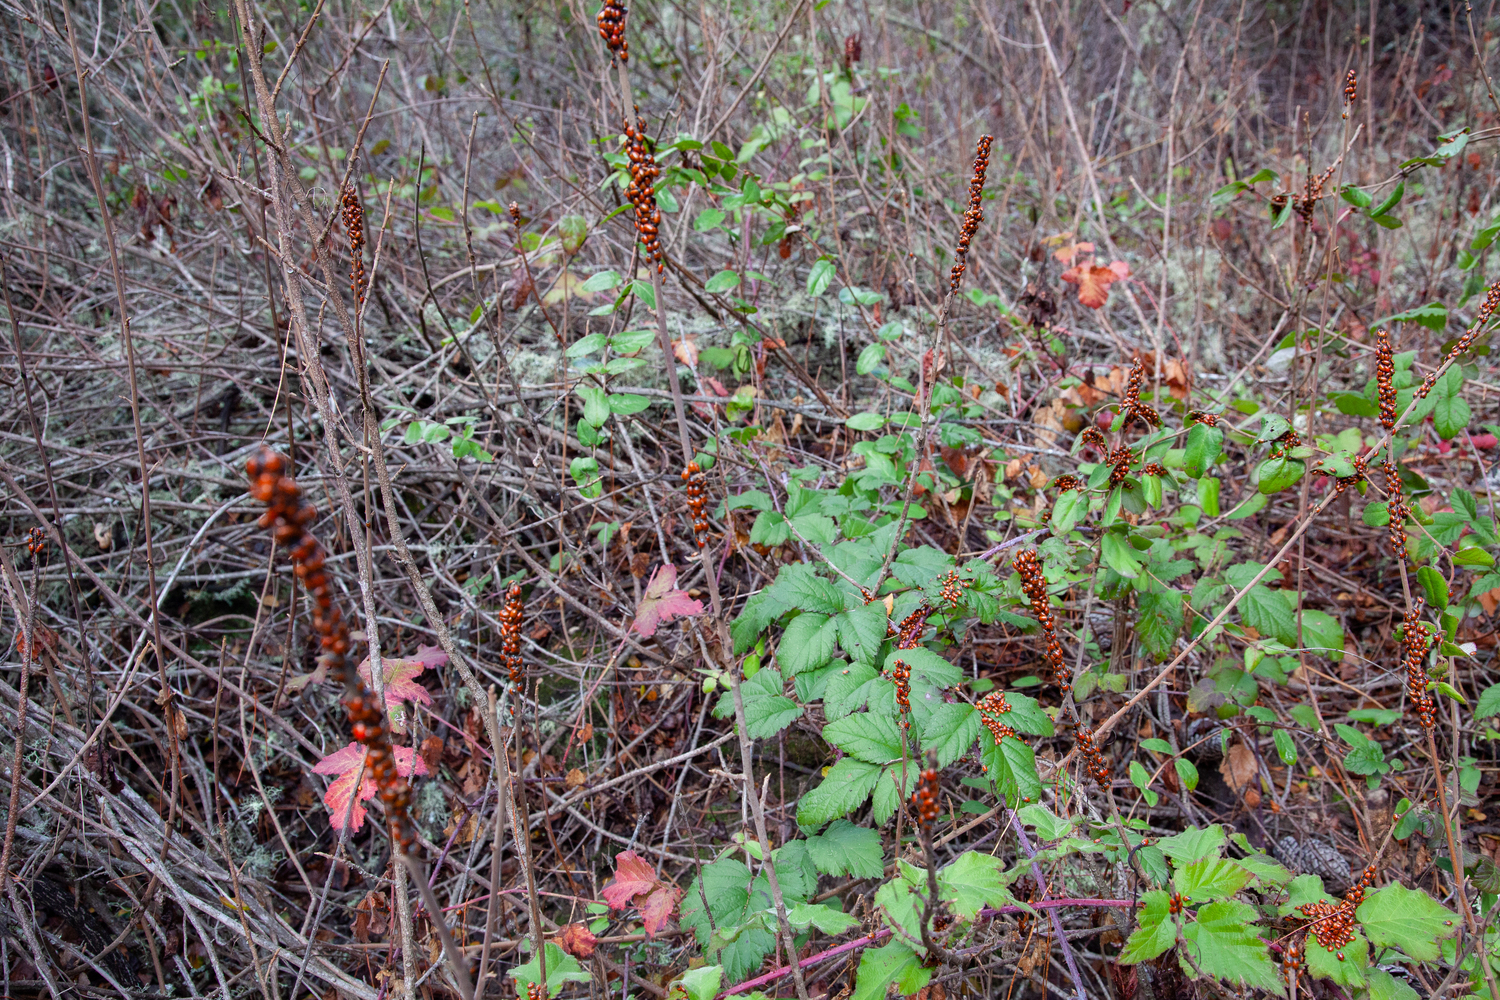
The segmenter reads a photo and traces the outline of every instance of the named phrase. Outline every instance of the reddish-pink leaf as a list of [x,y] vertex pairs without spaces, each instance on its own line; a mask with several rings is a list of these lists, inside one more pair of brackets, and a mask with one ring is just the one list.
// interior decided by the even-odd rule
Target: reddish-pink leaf
[[634,852],[627,850],[616,855],[617,869],[613,881],[601,891],[612,909],[621,909],[632,903],[636,896],[651,892],[658,884],[656,872],[653,866]]
[[582,923],[571,923],[562,928],[556,940],[562,950],[580,959],[588,960],[593,955],[597,941],[596,936]]
[[683,890],[671,886],[659,885],[645,900],[638,903],[645,931],[649,937],[660,931],[672,914],[683,895]]
[[677,572],[673,564],[667,563],[659,567],[653,575],[638,608],[632,629],[644,637],[652,637],[659,624],[665,624],[677,617],[694,617],[704,612],[701,601],[690,598],[686,592],[675,589]]
[[[431,694],[415,679],[427,668],[435,669],[447,664],[448,656],[437,647],[420,647],[416,657],[408,659],[382,658],[382,669],[384,696],[393,731],[399,733],[405,732],[404,703],[432,704]],[[367,684],[372,684],[370,663],[367,657],[359,666],[359,673]]]
[[1091,242],[1077,242],[1061,248],[1054,252],[1053,257],[1065,265],[1072,264],[1077,256],[1093,253],[1095,248]]
[[1120,279],[1121,275],[1110,267],[1103,267],[1090,264],[1080,264],[1061,274],[1061,280],[1079,286],[1079,301],[1088,308],[1098,309],[1104,306],[1108,299],[1109,287],[1113,282]]
[[1111,262],[1107,267],[1116,274],[1118,280],[1123,280],[1129,277],[1131,273],[1130,265],[1124,261],[1117,260]]
[[[352,831],[357,831],[362,827],[367,811],[359,804],[374,797],[378,790],[373,779],[367,772],[361,779],[357,797],[355,793],[355,783],[365,759],[366,747],[359,742],[351,742],[348,746],[321,759],[312,769],[314,773],[338,776],[325,791],[324,802],[330,813],[331,825],[334,830],[343,830],[346,814]],[[407,777],[427,774],[428,770],[425,762],[412,747],[394,747],[398,774]]]

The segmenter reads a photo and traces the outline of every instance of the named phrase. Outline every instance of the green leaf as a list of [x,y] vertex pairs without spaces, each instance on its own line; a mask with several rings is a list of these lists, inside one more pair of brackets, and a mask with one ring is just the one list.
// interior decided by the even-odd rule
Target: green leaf
[[879,831],[859,826],[843,819],[837,819],[822,834],[807,838],[807,851],[817,869],[825,874],[855,878],[880,878],[883,874],[883,850]]
[[1215,824],[1205,828],[1190,828],[1178,834],[1162,839],[1157,845],[1163,853],[1179,865],[1183,865],[1211,857],[1218,857],[1227,841],[1226,835],[1222,826]]
[[616,414],[627,415],[640,412],[648,408],[651,401],[649,397],[634,394],[622,393],[613,393],[608,396],[608,404],[611,411]]
[[620,275],[612,270],[605,270],[592,275],[580,285],[580,290],[589,293],[611,290],[617,287],[622,280]]
[[867,411],[850,416],[846,421],[846,425],[851,429],[859,431],[871,431],[876,430],[884,426],[886,419],[882,414]]
[[1378,404],[1359,393],[1345,392],[1334,394],[1331,398],[1340,412],[1346,415],[1366,417],[1376,417],[1379,412]]
[[1128,542],[1120,535],[1111,532],[1103,534],[1101,550],[1103,560],[1107,566],[1122,576],[1134,579],[1140,575],[1141,565]]
[[1023,806],[1016,810],[1017,815],[1028,825],[1033,826],[1036,830],[1038,839],[1044,842],[1053,842],[1061,840],[1068,836],[1073,831],[1073,823],[1056,816],[1045,806],[1037,803]]
[[1365,505],[1362,516],[1363,523],[1368,526],[1375,527],[1383,527],[1389,524],[1390,520],[1389,503],[1385,501],[1372,501]]
[[789,922],[795,930],[802,931],[811,926],[826,934],[836,935],[859,926],[861,922],[858,918],[822,904],[802,903],[788,909],[787,916]]
[[876,342],[868,345],[862,349],[856,360],[856,373],[862,375],[870,375],[886,358],[886,346],[882,343]]
[[1417,570],[1417,577],[1426,595],[1428,602],[1437,613],[1447,609],[1450,596],[1447,582],[1435,568],[1429,565],[1424,565]]
[[935,709],[924,725],[922,737],[922,752],[936,752],[937,767],[945,768],[967,753],[981,733],[982,725],[978,711],[972,706],[965,703],[944,704]]
[[[547,990],[549,997],[556,997],[570,982],[589,982],[592,976],[583,970],[577,959],[564,951],[557,945],[549,941],[545,945]],[[509,974],[517,980],[518,992],[524,994],[528,986],[541,983],[539,960],[534,955],[530,962],[512,968]]]
[[571,214],[563,217],[558,223],[559,240],[565,253],[569,255],[575,254],[586,240],[589,230],[588,221],[581,215]]
[[1184,758],[1176,758],[1173,763],[1178,776],[1184,787],[1191,791],[1195,790],[1199,782],[1199,773],[1195,765]]
[[982,756],[989,778],[995,782],[998,790],[1013,807],[1021,803],[1035,801],[1040,797],[1042,788],[1036,769],[1034,751],[1015,737],[1005,736],[997,746],[989,740],[982,741],[983,751]]
[[882,767],[847,756],[833,765],[827,772],[823,782],[802,797],[798,805],[797,824],[804,828],[817,828],[830,821],[844,816],[864,803],[870,796],[882,772]]
[[1281,917],[1295,914],[1301,906],[1309,903],[1332,902],[1323,885],[1321,877],[1310,874],[1302,874],[1293,878],[1286,887],[1289,898],[1280,906],[1277,912]]
[[1300,460],[1281,457],[1265,459],[1260,465],[1257,472],[1258,490],[1263,494],[1270,495],[1295,485],[1304,476],[1305,464]]
[[722,967],[715,965],[686,970],[674,983],[673,987],[680,987],[686,995],[687,1000],[713,1000],[721,988],[723,971]]
[[1369,959],[1369,942],[1356,931],[1354,938],[1336,952],[1332,952],[1323,947],[1314,934],[1308,934],[1306,941],[1306,956],[1309,972],[1314,978],[1328,979],[1340,986],[1356,987],[1365,984],[1364,971]]
[[1463,566],[1480,566],[1488,568],[1495,565],[1494,557],[1484,549],[1475,545],[1460,548],[1453,556],[1454,563]]
[[1041,708],[1035,699],[1019,692],[1011,691],[1006,693],[1007,702],[1010,707],[1010,712],[1004,714],[1003,719],[1006,725],[1022,733],[1037,736],[1053,736],[1055,731],[1052,720]]
[[[855,987],[850,1000],[886,1000],[890,985],[895,982],[904,995],[914,993],[924,985],[931,975],[931,970],[924,969],[915,951],[900,940],[892,940],[880,949],[864,949],[858,968]],[[910,990],[901,989],[905,985],[914,985]]]
[[578,385],[575,390],[577,394],[584,402],[584,419],[596,427],[601,427],[606,421],[610,414],[610,407],[604,390],[596,386],[588,385]]
[[864,712],[849,715],[831,722],[824,726],[822,733],[825,740],[856,759],[876,764],[886,764],[902,758],[902,738],[898,719],[883,714]]
[[[1259,929],[1253,923],[1256,916],[1255,908],[1245,903],[1226,901],[1211,903],[1197,910],[1197,920],[1183,928],[1184,950],[1203,974],[1247,987],[1255,987],[1280,995],[1282,978],[1269,957],[1268,948],[1259,938]],[[1184,973],[1192,975],[1192,968],[1183,962]]]
[[1303,649],[1320,652],[1336,661],[1341,660],[1344,649],[1344,632],[1338,621],[1324,611],[1306,609],[1301,612]]
[[840,646],[857,662],[872,663],[878,656],[886,634],[888,621],[883,604],[878,602],[857,607],[838,615],[836,619]]
[[1262,885],[1279,887],[1285,884],[1291,877],[1291,872],[1264,854],[1254,854],[1245,858],[1237,859],[1235,863],[1249,871]]
[[694,230],[701,233],[709,231],[723,223],[726,217],[726,212],[716,209],[711,208],[701,211],[695,218],[693,224]]
[[[1434,425],[1443,440],[1450,440],[1467,427],[1473,416],[1470,406],[1462,396],[1456,395],[1437,395],[1432,412]],[[1458,372],[1458,367],[1450,368],[1448,375]]]
[[1229,898],[1246,885],[1252,877],[1249,871],[1232,861],[1217,857],[1208,857],[1179,868],[1173,878],[1174,885],[1181,894],[1192,902],[1198,902]]
[[1182,628],[1184,593],[1174,590],[1153,593],[1147,592],[1138,594],[1139,615],[1136,627],[1137,633],[1146,649],[1158,661],[1167,659]]
[[1089,503],[1089,495],[1080,490],[1069,490],[1060,493],[1054,502],[1049,527],[1053,535],[1063,537],[1087,514]]
[[1184,453],[1184,471],[1194,479],[1200,478],[1210,468],[1221,452],[1224,433],[1222,429],[1199,423],[1193,425],[1189,431]]
[[1438,942],[1456,934],[1458,930],[1456,915],[1442,906],[1420,889],[1408,889],[1398,883],[1393,883],[1372,894],[1358,907],[1355,915],[1371,942],[1377,946],[1396,947],[1411,958],[1420,962],[1436,961],[1441,953]]
[[[741,688],[747,732],[752,739],[763,739],[777,734],[802,715],[803,709],[783,694],[783,679],[780,671],[774,668],[762,668],[754,676],[742,681]],[[732,700],[732,692],[726,692],[723,698]]]
[[1170,913],[1170,896],[1165,890],[1152,890],[1142,894],[1140,901],[1144,907],[1138,915],[1138,926],[1131,935],[1117,960],[1120,965],[1136,964],[1156,958],[1176,944],[1177,926]]
[[1014,900],[1007,888],[1003,874],[1004,866],[1001,860],[990,855],[970,850],[962,854],[949,865],[938,871],[939,895],[940,899],[950,902],[955,912],[964,919],[973,919],[984,906],[999,907],[1011,904]]
[[1474,713],[1475,720],[1489,718],[1500,714],[1500,685],[1493,685],[1488,688],[1480,695]]
[[[844,592],[829,581],[810,572],[800,572],[790,576],[786,583],[784,592],[788,601],[792,606],[806,611],[829,615],[835,615],[844,610],[845,604]],[[783,584],[778,580],[778,590]]]
[[630,291],[650,310],[656,310],[656,299],[654,287],[650,282],[637,279],[631,282]]
[[1297,636],[1294,617],[1282,594],[1272,590],[1263,584],[1257,584],[1247,591],[1240,604],[1241,616],[1245,625],[1255,628],[1262,635],[1276,638],[1290,645],[1295,645]]
[[1368,968],[1365,972],[1368,990],[1368,1000],[1420,1000],[1420,995],[1406,982],[1383,970],[1376,968]]
[[[1399,204],[1404,194],[1405,183],[1403,178],[1387,197],[1377,206],[1368,213],[1372,216],[1384,215]],[[1393,320],[1402,317],[1392,317]]]
[[[1297,762],[1297,752],[1295,743],[1290,734],[1282,729],[1274,729],[1273,734],[1273,739],[1279,756],[1285,765],[1291,766]],[[1499,705],[1496,710],[1500,710]]]
[[[1370,328],[1389,325],[1396,322],[1414,322],[1440,333],[1445,329],[1448,319],[1447,307],[1440,303],[1434,302],[1413,309],[1377,320]],[[1379,216],[1385,213],[1371,212],[1372,221],[1380,222]]]
[[806,284],[807,293],[811,296],[816,298],[824,294],[835,276],[835,266],[832,260],[826,256],[815,261],[809,273]]
[[737,288],[741,281],[740,275],[733,270],[722,270],[709,278],[704,287],[706,292],[717,294],[727,292]]
[[837,647],[837,627],[835,621],[827,615],[809,612],[797,616],[788,625],[777,647],[776,659],[789,677],[821,667],[833,657]]

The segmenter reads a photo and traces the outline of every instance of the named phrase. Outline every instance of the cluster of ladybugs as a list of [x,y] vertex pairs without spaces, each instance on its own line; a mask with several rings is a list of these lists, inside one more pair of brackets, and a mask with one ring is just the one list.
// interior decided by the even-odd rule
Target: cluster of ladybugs
[[693,518],[692,526],[697,546],[701,549],[706,545],[709,526],[706,514],[707,498],[702,471],[696,461],[689,461],[687,468],[681,473],[688,506]]
[[955,294],[959,289],[971,240],[983,218],[982,197],[992,140],[992,135],[984,134],[978,140],[974,163],[974,171],[969,188],[969,203],[964,215],[957,247],[955,251],[955,261],[950,274],[950,289]]
[[1139,419],[1151,428],[1159,427],[1162,419],[1156,409],[1143,403],[1140,398],[1144,383],[1144,362],[1137,356],[1133,364],[1123,405],[1126,415],[1126,424],[1132,419]]
[[929,828],[939,815],[940,780],[938,769],[930,766],[922,772],[920,782],[911,799],[916,811],[918,821],[923,828]]
[[1056,626],[1055,619],[1050,607],[1050,600],[1040,558],[1036,549],[1027,549],[1018,554],[1012,564],[1020,576],[1023,591],[1030,600],[1033,613],[1038,619],[1045,639],[1047,660],[1053,671],[1055,680],[1065,696],[1071,688],[1063,650],[1055,630]]
[[1387,430],[1394,430],[1397,417],[1397,391],[1394,385],[1394,371],[1393,348],[1387,331],[1383,329],[1376,332],[1376,379],[1378,390],[1380,424]]
[[278,546],[289,550],[295,571],[312,601],[312,621],[322,649],[322,661],[330,674],[343,680],[347,691],[345,702],[355,739],[367,747],[366,766],[385,806],[392,840],[405,852],[416,839],[409,817],[410,789],[398,772],[394,752],[384,725],[384,712],[379,700],[366,686],[349,661],[351,645],[348,626],[333,598],[331,583],[326,570],[326,551],[307,528],[317,514],[289,473],[285,458],[263,446],[247,463],[252,498],[268,506],[258,525],[271,530]]
[[1357,78],[1355,70],[1351,69],[1347,72],[1344,91],[1345,105],[1342,115],[1343,119],[1347,120],[1357,97]]
[[1424,730],[1432,731],[1435,724],[1435,702],[1427,687],[1428,679],[1425,660],[1432,638],[1430,625],[1420,620],[1425,600],[1419,597],[1415,602],[1415,606],[1403,618],[1403,636],[1404,664],[1406,668],[1408,698]]
[[523,615],[522,588],[519,582],[514,582],[508,589],[506,602],[499,613],[501,640],[500,663],[508,669],[510,681],[514,684],[520,683],[522,676],[522,660],[520,654],[520,632]]
[[663,269],[663,251],[659,238],[661,215],[655,199],[654,184],[661,173],[649,146],[643,123],[638,114],[634,126],[626,119],[623,128],[628,141],[627,150],[631,180],[625,195],[635,208],[637,234],[648,258],[656,263],[658,272]]
[[628,45],[625,35],[625,22],[628,8],[617,0],[606,0],[596,19],[600,35],[609,49],[623,62],[628,61]]
[[1219,419],[1219,415],[1195,409],[1188,412],[1187,418],[1189,422],[1199,423],[1209,427],[1216,427]]
[[997,746],[1006,736],[1015,737],[1017,731],[1001,722],[999,717],[1011,711],[1004,692],[996,690],[985,695],[976,705],[982,723],[991,733]]
[[29,531],[26,546],[28,552],[32,557],[34,561],[38,560],[46,545],[46,537],[42,528],[33,526]]
[[895,693],[897,705],[902,717],[901,722],[903,728],[909,728],[910,696],[910,669],[904,660],[897,659],[892,664],[888,675],[895,686]]
[[1109,481],[1109,487],[1113,488],[1123,482],[1128,476],[1131,464],[1136,460],[1129,445],[1123,443],[1110,452],[1107,459],[1107,463],[1113,466]]
[[1488,287],[1485,300],[1480,307],[1473,322],[1456,342],[1445,357],[1444,362],[1428,374],[1424,379],[1416,394],[1418,398],[1425,398],[1436,384],[1445,365],[1470,349],[1480,332],[1484,329],[1493,313],[1500,307],[1500,280]]
[[362,304],[364,300],[364,290],[365,274],[363,256],[365,241],[363,229],[363,210],[357,194],[351,186],[344,190],[341,197],[342,219],[348,234],[351,258],[350,270],[351,290],[357,303]]
[[1394,464],[1388,459],[1382,462],[1382,469],[1385,473],[1388,502],[1388,522],[1389,544],[1393,557],[1403,562],[1407,559],[1407,542],[1405,521],[1411,509],[1404,499],[1400,475]]

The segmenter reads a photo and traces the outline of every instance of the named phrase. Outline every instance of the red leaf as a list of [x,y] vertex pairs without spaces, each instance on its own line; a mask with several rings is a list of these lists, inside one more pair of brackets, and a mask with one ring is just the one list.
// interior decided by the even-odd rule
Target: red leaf
[[1088,264],[1080,264],[1063,273],[1060,278],[1066,282],[1079,286],[1079,301],[1089,308],[1098,309],[1104,306],[1108,298],[1110,284],[1123,277],[1111,267],[1104,267]]
[[1089,242],[1078,242],[1059,249],[1053,253],[1055,259],[1064,264],[1072,264],[1076,256],[1092,253],[1095,249],[1093,244]]
[[621,909],[632,903],[636,896],[651,892],[659,883],[653,866],[634,852],[627,850],[616,855],[617,867],[614,880],[601,891],[612,909]]
[[592,956],[597,940],[596,936],[590,932],[585,924],[579,923],[572,923],[563,927],[556,939],[557,943],[562,950],[580,959],[587,960]]
[[667,623],[678,617],[694,617],[704,612],[701,601],[690,598],[686,592],[676,589],[677,570],[668,562],[659,567],[653,575],[638,608],[632,629],[645,638],[653,636],[659,624]]
[[675,909],[683,894],[681,889],[661,884],[642,902],[638,903],[645,931],[649,937],[660,931]]
[[[347,812],[351,831],[358,831],[363,824],[366,812],[360,803],[373,798],[378,790],[373,778],[366,772],[361,781],[357,797],[354,793],[355,780],[365,759],[366,747],[359,742],[351,742],[348,746],[321,759],[312,769],[315,774],[338,775],[325,792],[324,801],[329,812],[333,830],[342,830]],[[407,777],[428,774],[427,764],[411,747],[394,747],[398,774]]]
[[[415,678],[428,668],[438,669],[447,663],[449,657],[437,647],[420,647],[417,656],[411,659],[382,658],[382,670],[385,700],[393,732],[405,733],[404,703],[431,704],[433,700],[426,688],[416,682]],[[372,684],[370,663],[367,657],[359,666],[359,673],[367,684]]]

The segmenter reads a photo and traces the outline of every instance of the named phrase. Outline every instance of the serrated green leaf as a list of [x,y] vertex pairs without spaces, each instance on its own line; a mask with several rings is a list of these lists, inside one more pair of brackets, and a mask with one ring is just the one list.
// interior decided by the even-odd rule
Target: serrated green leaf
[[883,873],[883,850],[880,835],[876,830],[858,826],[844,819],[837,819],[821,834],[807,839],[807,850],[817,869],[825,874],[855,878],[880,878]]
[[1183,865],[1211,857],[1218,857],[1227,841],[1227,837],[1222,826],[1215,824],[1205,828],[1190,828],[1180,833],[1160,840],[1157,845],[1163,853],[1179,865]]
[[1286,888],[1288,899],[1281,904],[1277,912],[1281,916],[1288,916],[1297,913],[1300,907],[1310,903],[1333,902],[1325,890],[1321,877],[1311,874],[1300,874],[1291,879]]
[[1014,903],[1003,875],[1005,865],[997,858],[974,850],[962,854],[949,865],[938,871],[939,895],[942,900],[948,901],[959,916],[972,920],[983,906],[998,907]]
[[1130,545],[1122,536],[1110,532],[1103,534],[1101,542],[1101,553],[1104,563],[1111,569],[1122,576],[1134,579],[1140,575],[1141,565]]
[[1413,959],[1424,962],[1436,961],[1440,954],[1439,942],[1458,933],[1458,922],[1455,914],[1441,905],[1421,889],[1408,889],[1398,883],[1393,883],[1368,896],[1356,911],[1356,918],[1373,944],[1378,946],[1395,947]]
[[[1260,940],[1259,929],[1253,924],[1257,910],[1248,904],[1232,901],[1208,903],[1197,911],[1197,919],[1183,928],[1184,950],[1203,974],[1246,987],[1255,987],[1280,995],[1282,978],[1270,958],[1267,945]],[[1183,961],[1183,972],[1190,976],[1194,975],[1191,966]]]
[[[747,732],[752,739],[763,739],[777,734],[802,715],[802,708],[783,694],[783,679],[780,671],[774,668],[764,668],[741,683],[741,688]],[[726,692],[725,697],[732,697],[732,692]]]
[[1291,877],[1290,871],[1265,854],[1253,854],[1244,858],[1236,859],[1236,863],[1251,873],[1262,886],[1283,886]]
[[829,769],[823,782],[803,796],[798,805],[797,820],[799,826],[810,829],[846,815],[863,804],[870,796],[882,772],[882,767],[849,757],[840,760]]
[[1177,935],[1177,926],[1170,913],[1170,895],[1162,890],[1152,890],[1142,894],[1140,901],[1143,907],[1137,917],[1138,925],[1128,940],[1117,961],[1122,965],[1136,964],[1153,959],[1161,955],[1175,944]]
[[1354,938],[1336,951],[1330,951],[1322,946],[1315,934],[1308,934],[1306,942],[1306,956],[1309,972],[1314,978],[1330,980],[1340,986],[1359,987],[1365,983],[1364,970],[1369,960],[1369,942],[1356,931]]
[[[589,982],[592,977],[582,967],[575,957],[563,951],[558,945],[548,941],[545,945],[547,990],[549,997],[556,997],[570,982]],[[525,993],[526,987],[541,982],[540,963],[534,955],[530,962],[513,967],[509,973],[518,983],[518,992]]]
[[1406,982],[1383,970],[1375,968],[1365,970],[1368,990],[1368,1000],[1420,1000],[1420,995]]
[[840,646],[857,662],[875,662],[884,641],[888,622],[883,604],[876,602],[869,605],[857,607],[838,615],[836,619]]
[[826,615],[808,612],[799,615],[789,623],[777,647],[776,658],[788,677],[820,668],[832,658],[837,648],[837,626],[833,619]]
[[965,703],[944,704],[935,709],[923,725],[922,740],[922,752],[935,752],[938,768],[945,768],[968,752],[982,731],[982,725],[978,711],[972,706]]
[[1252,877],[1249,871],[1232,861],[1218,857],[1209,857],[1192,863],[1178,869],[1173,878],[1174,885],[1185,898],[1193,902],[1200,902],[1231,897],[1248,883]]
[[826,934],[836,935],[859,926],[861,922],[858,918],[822,904],[800,903],[787,909],[787,919],[794,929],[801,932],[811,926]]
[[908,984],[922,980],[914,988],[902,994],[909,995],[926,984],[926,978],[930,978],[931,971],[923,968],[915,951],[903,942],[893,940],[879,949],[865,949],[861,957],[856,977],[855,988],[849,1000],[886,1000],[889,988],[895,982],[900,990],[902,983]]
[[1338,621],[1326,612],[1312,609],[1305,609],[1301,612],[1303,648],[1328,656],[1336,661],[1342,659],[1344,648],[1344,632]]
[[1137,634],[1149,653],[1158,661],[1167,659],[1183,626],[1183,603],[1185,595],[1176,589],[1157,592],[1145,592],[1138,594],[1139,613],[1136,626]]
[[876,764],[886,764],[903,757],[901,729],[898,720],[887,715],[861,711],[827,723],[823,729],[823,738],[841,750],[857,759]]

